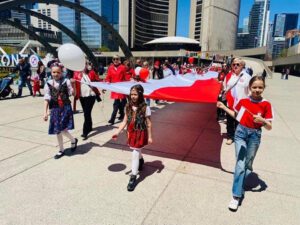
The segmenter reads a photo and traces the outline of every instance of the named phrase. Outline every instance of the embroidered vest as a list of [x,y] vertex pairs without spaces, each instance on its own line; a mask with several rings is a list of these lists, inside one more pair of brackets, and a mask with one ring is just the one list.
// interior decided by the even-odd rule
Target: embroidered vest
[[66,82],[62,84],[60,83],[59,87],[57,90],[55,87],[48,83],[47,84],[50,90],[51,100],[50,98],[49,107],[50,109],[54,108],[63,107],[64,105],[71,104],[71,102],[69,98],[67,83]]
[[147,129],[146,122],[145,112],[141,112],[137,113],[136,111],[135,116],[136,117],[132,116],[135,114],[133,113],[129,114],[128,112],[128,115],[127,124],[130,124],[134,119],[134,130],[145,130]]

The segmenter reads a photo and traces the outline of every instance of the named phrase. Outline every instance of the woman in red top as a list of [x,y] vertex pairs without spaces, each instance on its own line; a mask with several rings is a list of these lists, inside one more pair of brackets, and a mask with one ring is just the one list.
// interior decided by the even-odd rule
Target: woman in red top
[[135,78],[135,74],[134,70],[131,65],[129,60],[125,60],[123,63],[123,64],[125,67],[125,81],[130,81],[134,79]]
[[[125,81],[125,76],[126,70],[125,66],[121,64],[120,58],[118,55],[114,55],[116,56],[113,56],[113,63],[109,66],[105,80],[106,82],[111,83],[121,82]],[[111,92],[111,98],[114,99],[113,108],[113,112],[112,112],[110,120],[108,121],[112,126],[115,122],[116,116],[119,109],[119,111],[120,115],[119,120],[123,120],[124,116],[125,115],[124,110],[126,103],[126,97],[124,94],[120,94],[115,92]]]

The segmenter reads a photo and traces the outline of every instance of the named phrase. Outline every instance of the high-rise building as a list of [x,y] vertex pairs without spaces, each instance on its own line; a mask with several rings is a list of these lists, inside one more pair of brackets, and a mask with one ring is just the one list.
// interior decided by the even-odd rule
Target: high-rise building
[[273,37],[284,37],[286,33],[288,30],[297,29],[298,19],[299,14],[297,13],[283,13],[279,14],[275,14],[274,24],[273,31]]
[[[58,21],[58,6],[56,5],[42,3],[38,3],[37,8],[34,9],[34,12],[35,11],[46,16]],[[35,27],[42,29],[54,31],[58,31],[58,28],[49,23],[38,18],[33,16],[31,16],[31,24]]]
[[[80,13],[72,9],[65,7],[60,6],[58,9],[58,21],[62,24],[67,27],[71,30],[80,38],[81,38],[81,20]],[[65,43],[73,42],[71,38],[65,34],[63,32],[62,37],[62,42]],[[78,4],[80,4],[80,0],[67,0],[69,1]]]
[[[224,0],[220,1],[206,0],[191,0],[190,11],[190,26],[189,37],[193,39],[199,40],[202,51],[226,50],[230,50],[235,49],[237,29],[239,14],[240,4],[240,0]],[[224,31],[226,31],[226,35],[224,35]]]
[[[1,43],[8,43],[8,44],[12,43],[16,43],[25,42],[29,40],[29,35],[18,29],[9,25],[5,24],[0,24],[1,35],[0,42]],[[2,11],[0,14],[0,18],[3,18],[18,21],[25,27],[30,26],[31,21],[30,20],[30,16],[23,13],[20,13],[16,11],[10,10],[5,10],[7,11]],[[28,9],[32,9],[34,5],[30,4],[25,4],[20,7],[22,7]]]
[[268,34],[269,16],[270,12],[269,11],[270,4],[270,0],[255,0],[255,1],[251,9],[249,17],[249,46],[252,47],[259,47],[266,46]]
[[299,14],[295,13],[282,13],[280,14],[275,14],[273,30],[272,35],[273,33],[272,49],[272,54],[273,58],[276,58],[280,56],[284,56],[284,49],[288,48],[293,43],[288,43],[285,37],[286,33],[288,30],[297,29],[298,23],[298,18]]
[[144,44],[154,39],[169,36],[175,36],[176,32],[176,26],[177,4],[177,0],[155,0],[151,1],[145,0],[133,0],[132,3],[133,12],[132,19],[132,30],[133,48],[137,50],[140,49],[145,49]]
[[249,33],[249,18],[247,17],[248,18],[244,18],[243,21],[243,33]]
[[[77,12],[74,10],[64,7],[59,7],[59,22],[60,22],[72,30],[78,36],[92,49],[98,49],[104,46],[111,50],[117,50],[118,46],[113,39],[110,33],[94,20],[85,14]],[[68,0],[80,5],[89,9],[101,16],[111,25],[118,31],[119,15],[119,0],[101,0],[97,1],[91,0]],[[63,35],[63,43],[72,42],[68,36]]]

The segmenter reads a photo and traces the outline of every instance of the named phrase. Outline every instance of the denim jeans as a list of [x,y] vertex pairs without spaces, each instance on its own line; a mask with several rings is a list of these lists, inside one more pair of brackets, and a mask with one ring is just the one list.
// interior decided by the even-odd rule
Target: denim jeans
[[232,192],[234,197],[241,197],[244,193],[244,184],[246,177],[253,171],[252,166],[255,156],[260,144],[261,136],[261,129],[254,129],[248,128],[239,124],[236,129],[234,140],[235,140],[236,162]]
[[22,96],[22,89],[25,82],[30,92],[30,96],[31,95],[33,94],[32,90],[32,86],[29,79],[26,78],[28,77],[20,77],[19,81],[18,82],[18,97]]

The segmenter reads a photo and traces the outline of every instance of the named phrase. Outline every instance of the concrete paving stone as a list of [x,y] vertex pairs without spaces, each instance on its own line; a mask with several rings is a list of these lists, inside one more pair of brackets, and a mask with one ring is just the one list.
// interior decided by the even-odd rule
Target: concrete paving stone
[[[290,218],[289,213],[289,207],[293,207],[292,212],[297,213],[295,206],[300,205],[289,197],[284,198],[285,207],[280,207],[283,203],[283,199],[281,195],[265,192],[247,193],[242,205],[236,213],[229,211],[227,207],[231,197],[231,184],[196,177],[185,174],[177,174],[171,182],[145,220],[144,224],[183,224],[187,225],[191,224],[267,224],[286,224],[287,221],[292,222],[290,224],[296,224],[297,218]],[[271,200],[272,204],[265,204]]]
[[[39,146],[40,144],[29,143],[29,142],[12,139],[1,137],[0,138],[0,150],[1,148],[0,155],[0,165],[2,161],[10,157],[12,157],[23,152],[33,149]],[[0,130],[2,129],[0,125]]]
[[[0,214],[0,218],[1,224],[31,224],[32,220],[37,222],[34,224],[140,224],[144,217],[145,213],[149,211],[159,195],[168,183],[173,173],[163,169],[160,171],[155,167],[146,166],[143,172],[142,180],[137,186],[135,191],[131,193],[125,190],[130,176],[125,174],[125,170],[118,172],[109,171],[107,166],[115,164],[115,160],[106,158],[94,157],[84,161],[84,158],[76,156],[77,157],[64,157],[59,160],[50,160],[28,171],[21,176],[18,176],[5,182],[0,185],[0,205],[3,210]],[[22,212],[22,215],[16,215],[15,211]],[[5,202],[5,208],[1,206]],[[13,200],[11,197],[13,193]]]
[[[299,86],[299,78],[293,76],[287,81],[280,80],[280,74],[274,74],[273,79],[267,79],[267,88],[264,94],[271,102],[275,111],[275,118],[272,131],[263,131],[262,142],[253,166],[258,179],[254,180],[258,185],[251,191],[246,191],[246,197],[237,213],[228,212],[227,205],[231,197],[232,173],[235,162],[235,154],[234,145],[226,146],[226,128],[224,123],[217,123],[215,104],[165,103],[155,106],[152,100],[152,113],[154,144],[147,146],[143,150],[145,161],[145,168],[141,175],[141,180],[133,194],[126,191],[131,165],[131,152],[126,144],[126,131],[121,135],[117,142],[111,140],[111,136],[118,124],[107,126],[112,110],[112,103],[109,92],[103,96],[103,102],[95,104],[93,111],[94,130],[86,141],[81,140],[83,113],[75,114],[75,130],[71,133],[79,139],[79,146],[74,154],[68,154],[59,160],[51,159],[57,150],[56,137],[47,135],[48,124],[40,120],[43,112],[43,99],[28,97],[0,101],[0,177],[9,178],[0,183],[0,225],[39,224],[159,224],[248,224],[299,224],[299,187],[300,182],[298,173],[300,165],[297,160],[300,154],[298,150],[300,133],[298,117],[300,110],[298,106]],[[65,139],[65,146],[69,148],[70,142]],[[81,110],[79,100],[77,109]],[[266,188],[260,188],[265,182]],[[23,92],[28,94],[28,89]]]
[[[17,128],[13,127],[5,126],[5,129],[0,129],[0,136],[4,138],[9,138],[21,141],[26,141],[35,144],[39,144],[53,146],[57,146],[57,140],[55,135],[48,135],[48,128],[44,131],[46,132],[35,131],[31,130],[29,133],[29,130],[25,130],[22,128]],[[65,142],[66,141],[68,140],[64,138]]]
[[27,170],[36,165],[54,156],[56,152],[56,149],[52,147],[39,145],[41,146],[39,146],[34,148],[21,154],[17,155],[13,157],[0,162],[0,183],[5,180],[22,172],[23,171]]

